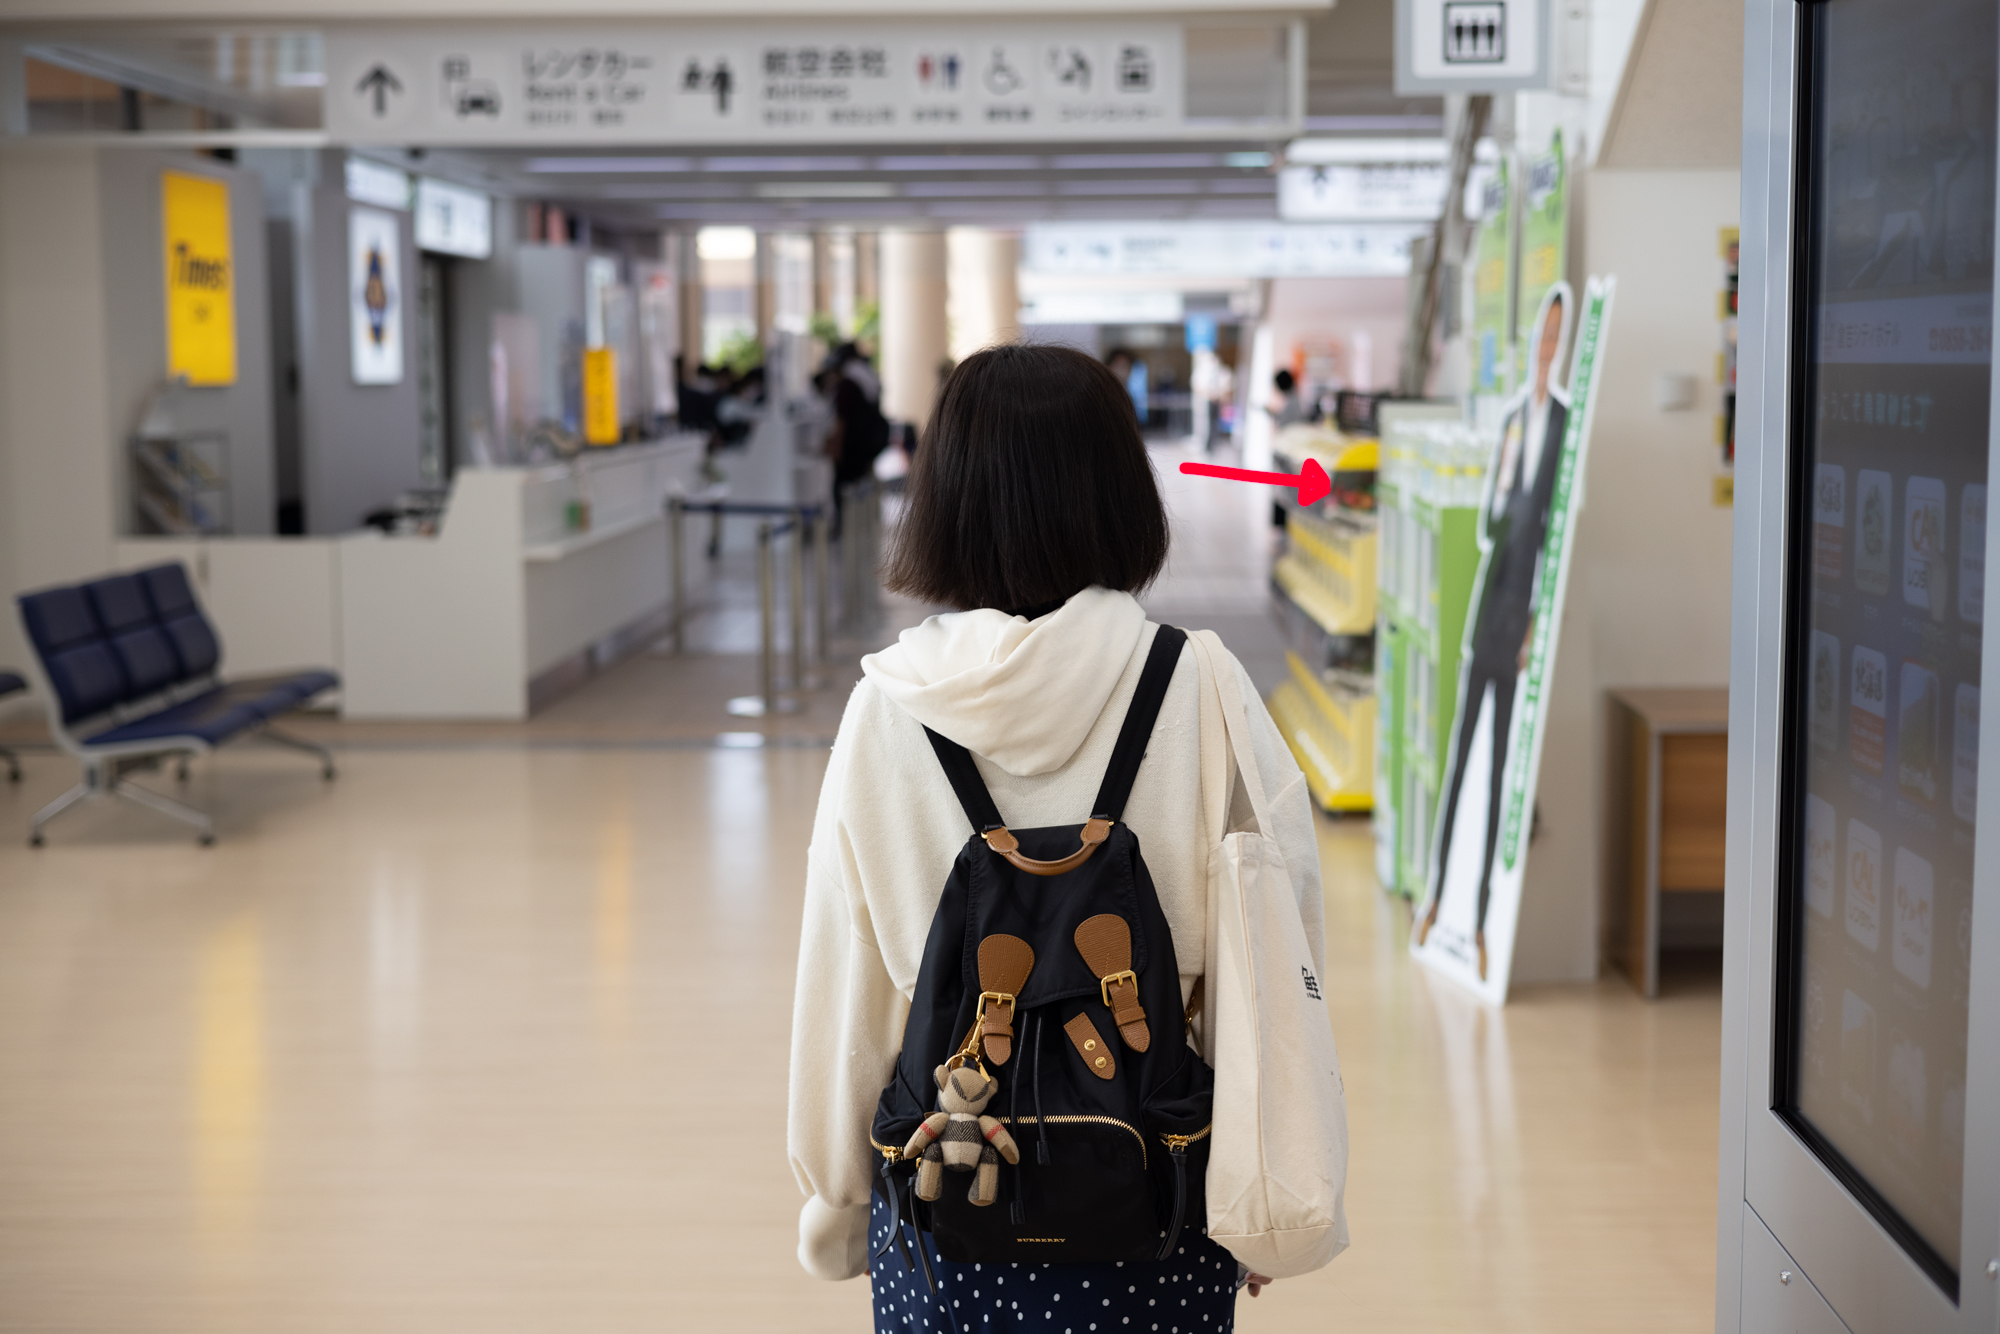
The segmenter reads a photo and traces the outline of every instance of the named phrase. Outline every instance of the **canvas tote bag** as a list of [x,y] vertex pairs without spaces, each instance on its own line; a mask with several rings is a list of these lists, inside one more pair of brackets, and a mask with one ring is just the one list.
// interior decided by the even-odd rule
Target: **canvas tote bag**
[[1343,1200],[1348,1148],[1343,1089],[1330,1019],[1290,877],[1272,829],[1262,783],[1250,750],[1241,680],[1214,631],[1189,634],[1202,681],[1201,752],[1203,801],[1209,836],[1205,996],[1197,1027],[1200,1049],[1215,1071],[1213,1152],[1206,1177],[1208,1234],[1256,1273],[1275,1278],[1302,1275],[1324,1266],[1349,1245]]

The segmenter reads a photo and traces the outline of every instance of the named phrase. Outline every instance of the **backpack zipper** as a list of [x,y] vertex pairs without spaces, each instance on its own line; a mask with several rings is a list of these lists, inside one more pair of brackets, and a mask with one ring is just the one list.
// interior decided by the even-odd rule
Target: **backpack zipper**
[[1171,1151],[1184,1151],[1189,1144],[1203,1139],[1209,1136],[1212,1130],[1212,1123],[1191,1135],[1162,1134],[1161,1139]]
[[1049,1124],[1082,1123],[1102,1124],[1119,1127],[1131,1134],[1140,1147],[1142,1155],[1142,1167],[1147,1166],[1147,1147],[1143,1137],[1138,1130],[1129,1123],[1108,1116],[1089,1114],[1060,1114],[1043,1117],[998,1118],[1003,1124],[1016,1123],[1024,1125],[1037,1124],[1045,1121]]

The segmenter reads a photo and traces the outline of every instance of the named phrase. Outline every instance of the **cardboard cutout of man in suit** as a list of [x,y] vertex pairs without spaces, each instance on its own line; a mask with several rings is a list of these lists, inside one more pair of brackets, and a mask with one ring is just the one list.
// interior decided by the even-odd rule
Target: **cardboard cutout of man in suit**
[[1559,284],[1548,292],[1536,322],[1533,383],[1503,419],[1500,446],[1481,513],[1481,545],[1485,553],[1478,598],[1472,613],[1470,649],[1456,715],[1453,756],[1440,818],[1426,907],[1416,934],[1422,945],[1437,920],[1463,790],[1465,771],[1485,697],[1492,692],[1491,756],[1475,924],[1479,977],[1488,974],[1484,930],[1498,839],[1518,676],[1525,669],[1538,611],[1535,598],[1570,405],[1567,392],[1551,382],[1568,328],[1567,289]]

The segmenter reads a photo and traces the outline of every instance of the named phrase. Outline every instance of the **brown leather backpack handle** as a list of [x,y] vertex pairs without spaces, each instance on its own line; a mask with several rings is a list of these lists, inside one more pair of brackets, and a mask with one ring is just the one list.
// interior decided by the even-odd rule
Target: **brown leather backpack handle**
[[1063,874],[1082,864],[1108,839],[1113,821],[1094,817],[1083,825],[1080,849],[1059,860],[1046,861],[1030,858],[1020,853],[1018,841],[1003,825],[986,831],[981,835],[989,847],[1017,868],[1029,874],[1046,877]]

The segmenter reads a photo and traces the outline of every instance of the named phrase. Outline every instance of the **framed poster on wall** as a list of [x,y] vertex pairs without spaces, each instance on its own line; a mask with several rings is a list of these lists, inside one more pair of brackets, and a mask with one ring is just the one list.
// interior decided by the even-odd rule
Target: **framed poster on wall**
[[377,209],[356,206],[349,213],[349,305],[352,378],[357,385],[393,385],[403,381],[402,309],[405,296],[400,268],[400,226],[396,215]]
[[229,186],[220,179],[166,171],[161,176],[162,228],[167,324],[167,377],[182,378],[191,386],[223,386],[235,384],[237,373]]

